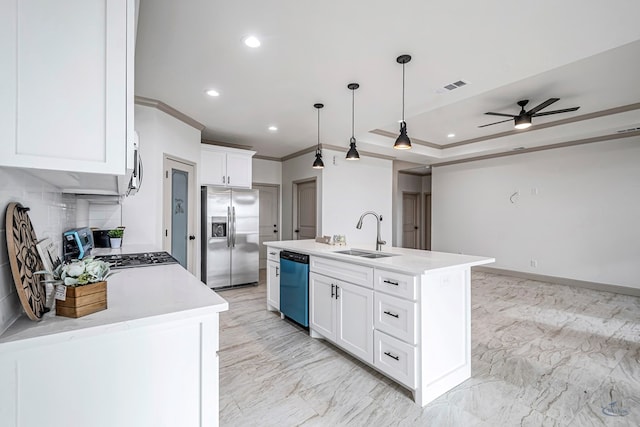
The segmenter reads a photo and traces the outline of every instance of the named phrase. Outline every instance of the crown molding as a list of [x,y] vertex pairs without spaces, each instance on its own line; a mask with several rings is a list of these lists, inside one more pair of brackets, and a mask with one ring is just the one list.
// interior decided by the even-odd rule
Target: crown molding
[[163,102],[155,99],[147,98],[139,96],[135,96],[134,101],[136,105],[145,106],[155,108],[187,124],[191,126],[200,131],[204,130],[205,126],[192,118]]

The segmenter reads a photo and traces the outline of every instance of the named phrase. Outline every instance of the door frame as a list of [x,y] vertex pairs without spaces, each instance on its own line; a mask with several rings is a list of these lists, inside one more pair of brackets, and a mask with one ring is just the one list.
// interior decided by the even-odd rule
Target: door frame
[[424,210],[423,221],[423,245],[422,249],[427,250],[431,250],[431,232],[432,234],[431,225],[432,197],[432,192],[424,192],[424,205],[423,212]]
[[164,251],[171,252],[171,185],[168,174],[169,166],[168,161],[179,163],[193,168],[193,173],[189,172],[189,201],[188,208],[190,211],[188,227],[188,234],[196,237],[192,240],[188,240],[187,251],[187,270],[192,274],[196,276],[199,274],[196,268],[199,252],[198,248],[200,232],[198,228],[199,224],[199,205],[197,171],[197,163],[167,153],[163,153],[163,197],[162,208],[163,216],[162,227],[163,233],[162,238]]
[[320,218],[319,211],[320,207],[318,201],[318,188],[317,177],[311,177],[298,180],[292,181],[292,226],[291,230],[292,236],[292,240],[298,240],[298,235],[294,232],[298,227],[298,185],[313,182],[315,183],[316,193],[316,235],[320,235],[321,231],[319,226],[319,222]]
[[405,247],[404,236],[404,229],[403,231],[404,223],[403,224],[404,216],[404,199],[405,195],[411,195],[415,196],[416,205],[414,218],[415,222],[419,228],[415,233],[416,245],[416,249],[422,249],[422,240],[421,236],[423,233],[419,232],[421,227],[423,226],[421,216],[422,218],[422,208],[421,193],[413,191],[402,191],[401,194],[401,226],[401,238],[402,242],[400,246]]
[[[260,183],[252,182],[252,188],[256,190],[256,187],[272,187],[276,188],[277,193],[276,198],[277,196],[277,225],[278,229],[277,236],[276,240],[281,240],[282,233],[282,229],[281,224],[282,226],[281,191],[281,184],[264,183]],[[257,237],[260,238],[260,236]]]

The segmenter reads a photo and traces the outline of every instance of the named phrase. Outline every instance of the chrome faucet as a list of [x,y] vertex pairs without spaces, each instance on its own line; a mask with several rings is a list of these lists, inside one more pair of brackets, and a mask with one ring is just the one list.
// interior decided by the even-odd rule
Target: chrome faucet
[[382,217],[372,211],[368,211],[364,213],[363,213],[358,221],[357,225],[356,226],[357,229],[361,229],[362,227],[363,218],[367,215],[369,214],[373,215],[376,219],[377,223],[377,231],[376,246],[376,250],[379,251],[381,250],[381,245],[387,244],[386,243],[386,241],[382,241],[381,239],[380,232],[380,223],[382,219]]

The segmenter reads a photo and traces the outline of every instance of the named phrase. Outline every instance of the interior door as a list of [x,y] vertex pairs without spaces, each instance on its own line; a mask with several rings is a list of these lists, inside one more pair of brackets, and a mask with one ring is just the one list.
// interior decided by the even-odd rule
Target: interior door
[[263,244],[266,242],[279,240],[280,233],[279,218],[279,185],[258,184],[254,184],[253,188],[259,190],[259,268],[266,268],[267,263],[266,246]]
[[298,183],[297,186],[297,226],[294,230],[294,239],[315,239],[316,235],[316,182],[315,180]]
[[403,192],[402,205],[402,228],[403,234],[402,243],[402,247],[405,248],[419,249],[419,232],[418,234],[420,213],[419,197],[419,193],[413,193]]
[[164,155],[164,180],[163,223],[164,227],[163,248],[174,256],[184,268],[195,275],[195,264],[196,242],[195,238],[196,210],[195,167],[192,163]]

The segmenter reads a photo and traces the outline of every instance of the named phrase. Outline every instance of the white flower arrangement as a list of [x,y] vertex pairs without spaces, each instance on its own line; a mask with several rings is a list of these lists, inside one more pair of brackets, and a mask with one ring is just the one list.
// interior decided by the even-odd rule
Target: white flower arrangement
[[53,280],[44,280],[45,283],[63,284],[66,286],[70,286],[74,287],[104,281],[111,275],[109,264],[103,261],[91,258],[87,258],[83,260],[77,260],[70,263],[63,263],[59,265],[52,271],[40,271],[36,274],[50,274]]

